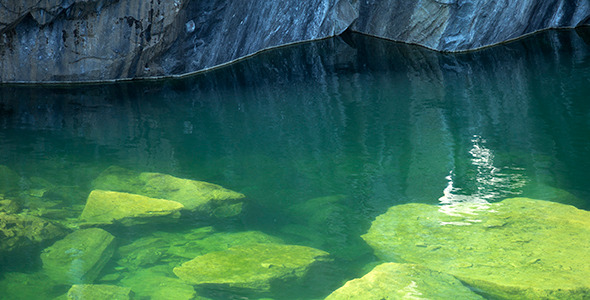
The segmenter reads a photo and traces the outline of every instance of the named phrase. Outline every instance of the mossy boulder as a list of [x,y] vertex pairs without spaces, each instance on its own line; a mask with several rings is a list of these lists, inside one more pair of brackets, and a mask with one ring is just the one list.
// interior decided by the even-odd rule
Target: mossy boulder
[[76,231],[68,235],[63,239],[56,242],[51,246],[45,249],[41,255],[41,259],[43,263],[43,270],[53,281],[65,284],[71,284],[92,283],[96,278],[104,266],[111,258],[115,249],[114,236],[102,229],[98,228],[90,228]]
[[102,300],[106,299],[113,300],[126,300],[133,299],[133,293],[130,288],[125,287],[121,287],[113,285],[99,284],[74,284],[70,289],[67,294],[67,300],[76,300],[80,299],[89,300]]
[[155,217],[169,217],[167,218],[158,218],[158,220],[164,220],[168,221],[173,217],[179,217],[179,212],[184,206],[177,202],[168,200],[152,198],[140,195],[111,191],[95,190],[90,193],[85,207],[79,218],[84,222],[94,224],[108,224],[117,223],[128,226],[153,222]]
[[375,268],[363,277],[349,281],[343,286],[328,296],[325,300],[356,299],[480,299],[484,299],[465,286],[456,278],[450,275],[429,269],[419,265],[413,264],[384,263],[375,267]]
[[184,209],[210,216],[223,217],[227,217],[234,216],[241,213],[243,194],[226,189],[218,185],[206,182],[180,178],[165,174],[147,172],[139,173],[119,167],[113,166],[107,169],[103,172],[92,182],[95,189],[109,190],[136,194],[154,198],[165,199],[175,201],[184,205]]
[[495,204],[473,204],[467,203],[439,206],[412,203],[392,207],[384,214],[376,218],[367,234],[362,236],[380,258],[389,261],[417,263],[437,271],[450,274],[480,291],[494,298],[581,299],[590,295],[590,266],[587,262],[590,252],[590,213],[568,205],[525,198],[511,198]]
[[24,248],[32,248],[43,247],[66,235],[69,232],[64,228],[51,222],[37,217],[21,214],[8,214],[0,213],[0,259],[14,251],[22,252]]
[[317,249],[303,246],[271,244],[248,245],[236,246],[223,251],[209,253],[195,258],[172,270],[178,277],[188,283],[202,287],[238,291],[246,291],[263,293],[269,292],[276,282],[295,281],[304,277],[315,263],[328,260],[328,253]]

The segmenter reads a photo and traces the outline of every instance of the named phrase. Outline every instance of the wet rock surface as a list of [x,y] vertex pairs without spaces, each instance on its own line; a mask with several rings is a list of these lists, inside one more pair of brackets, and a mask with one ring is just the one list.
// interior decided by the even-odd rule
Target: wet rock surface
[[510,198],[498,203],[463,203],[441,206],[418,204],[406,204],[393,207],[374,221],[369,231],[363,237],[374,250],[376,255],[384,260],[416,263],[437,271],[450,274],[487,295],[498,298],[512,299],[517,298],[532,298],[557,299],[585,297],[590,289],[590,268],[586,262],[590,247],[590,212],[577,209],[572,206],[552,202],[522,198]]
[[326,300],[351,299],[484,299],[465,286],[457,279],[450,275],[431,270],[419,265],[410,264],[384,263],[376,267],[370,272],[361,278],[349,281],[342,287],[335,291],[326,298]]

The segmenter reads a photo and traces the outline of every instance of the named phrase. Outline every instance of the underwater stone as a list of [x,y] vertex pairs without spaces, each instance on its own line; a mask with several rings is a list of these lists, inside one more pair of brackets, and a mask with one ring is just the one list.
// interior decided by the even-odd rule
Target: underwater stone
[[34,247],[39,246],[43,247],[43,245],[51,242],[67,234],[67,229],[43,219],[37,217],[25,215],[16,215],[0,213],[0,258],[12,251],[21,250],[27,247]]
[[465,286],[457,279],[451,275],[434,271],[419,265],[411,264],[385,263],[375,267],[375,268],[363,277],[349,281],[343,286],[328,296],[325,300],[354,299],[480,299],[484,299]]
[[170,216],[175,217],[179,216],[178,211],[185,207],[178,202],[161,199],[152,198],[140,195],[119,192],[95,190],[90,193],[85,207],[79,218],[85,222],[95,224],[111,224],[115,222],[128,226],[153,222],[154,217]]
[[568,205],[525,198],[511,198],[495,204],[476,204],[464,203],[440,206],[412,203],[392,207],[384,214],[376,218],[368,232],[361,237],[372,247],[379,258],[389,261],[417,263],[437,271],[450,274],[473,287],[483,294],[496,298],[512,299],[516,298],[569,299],[586,297],[590,289],[590,265],[586,262],[590,252],[590,213]]
[[67,294],[67,298],[72,300],[76,299],[93,300],[101,300],[105,299],[114,300],[120,300],[133,299],[133,293],[130,288],[125,287],[121,287],[113,285],[99,284],[74,284],[70,289]]
[[136,298],[140,299],[163,300],[173,299],[176,300],[188,300],[195,299],[196,292],[192,285],[190,285],[177,278],[169,277],[170,270],[168,267],[166,273],[156,267],[154,268],[142,269],[132,273],[127,274],[121,281],[121,284],[129,287],[134,291]]
[[320,250],[304,246],[269,244],[248,245],[236,246],[223,251],[213,252],[195,258],[172,270],[179,278],[191,284],[203,287],[227,290],[242,291],[269,292],[274,282],[281,282],[296,280],[304,277],[315,263],[328,260],[328,253]]
[[63,239],[58,241],[51,246],[45,249],[41,255],[41,259],[43,263],[43,270],[52,280],[66,284],[92,283],[96,278],[104,266],[110,259],[115,249],[114,236],[102,229],[98,228],[90,228],[76,231],[68,235]]
[[218,185],[206,182],[179,178],[165,174],[145,172],[143,173],[134,172],[120,167],[112,166],[105,170],[98,178],[93,181],[93,186],[97,189],[117,191],[143,195],[149,197],[175,201],[183,204],[185,210],[201,213],[208,216],[212,216],[216,214],[222,217],[235,216],[241,212],[241,199],[245,197],[244,195],[224,188]]

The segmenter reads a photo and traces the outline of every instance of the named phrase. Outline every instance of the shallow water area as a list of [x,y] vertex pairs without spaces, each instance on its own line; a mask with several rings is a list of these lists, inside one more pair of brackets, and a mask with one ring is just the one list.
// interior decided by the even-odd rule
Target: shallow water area
[[[111,293],[135,293],[135,299],[323,299],[352,279],[361,277],[383,262],[361,236],[368,232],[374,220],[392,208],[411,203],[435,205],[450,218],[439,226],[470,226],[481,212],[506,198],[523,197],[565,204],[590,211],[590,61],[590,32],[586,30],[548,31],[518,41],[470,53],[441,54],[418,47],[393,43],[356,34],[268,51],[230,66],[184,79],[96,85],[49,86],[0,86],[0,294],[7,299],[63,299],[74,283],[118,286]],[[84,257],[76,243],[88,245],[70,234],[90,229],[103,249],[96,258]],[[81,263],[64,271],[54,267],[61,240],[71,244],[67,259]],[[189,266],[209,263],[211,258],[210,274],[185,275]],[[492,220],[480,226],[482,231],[506,228],[511,221]],[[439,276],[470,293],[469,280],[450,280],[444,269]],[[439,251],[419,239],[402,244],[430,251]],[[545,263],[528,253],[523,263]],[[102,202],[101,198],[118,199],[112,207]],[[490,297],[488,293],[475,289],[474,297]],[[457,221],[455,215],[475,217]],[[251,248],[265,255],[250,255]],[[514,236],[516,243],[529,243]],[[118,211],[105,216],[101,211]]]

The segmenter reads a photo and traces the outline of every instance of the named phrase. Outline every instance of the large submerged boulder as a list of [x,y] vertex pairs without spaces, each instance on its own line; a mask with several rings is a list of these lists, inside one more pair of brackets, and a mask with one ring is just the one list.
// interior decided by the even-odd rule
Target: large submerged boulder
[[484,299],[465,286],[457,279],[451,275],[434,271],[419,265],[411,264],[385,263],[376,267],[363,277],[349,281],[342,287],[335,291],[326,298],[326,300],[353,299],[480,299]]
[[552,202],[522,198],[511,198],[495,204],[473,204],[467,203],[439,206],[412,203],[392,207],[384,214],[376,218],[367,234],[362,236],[380,258],[390,261],[416,263],[437,271],[450,274],[485,294],[498,298],[511,299],[520,298],[533,299],[583,299],[590,291],[590,265],[586,262],[590,252],[590,212],[577,209],[572,206]]
[[107,169],[97,178],[93,182],[93,186],[97,189],[123,192],[141,195],[153,198],[171,200],[182,204],[186,210],[208,216],[225,217],[235,216],[241,212],[244,195],[224,188],[218,185],[206,182],[180,178],[165,174],[146,172],[141,173],[114,166]]
[[275,282],[295,281],[304,277],[313,265],[319,262],[328,260],[328,253],[317,249],[303,246],[271,244],[257,244],[236,246],[223,251],[212,252],[195,258],[172,270],[178,277],[188,283],[202,287],[238,291],[269,292]]
[[114,236],[102,229],[98,228],[91,228],[76,231],[68,235],[63,239],[56,242],[51,246],[45,249],[41,255],[41,259],[43,263],[43,270],[53,281],[65,284],[73,284],[92,283],[96,278],[104,266],[111,258],[115,249]]
[[111,224],[116,223],[128,226],[154,222],[154,217],[179,217],[179,212],[184,206],[180,203],[168,200],[152,198],[140,195],[118,192],[98,190],[94,190],[90,194],[80,218],[84,222],[94,224]]

